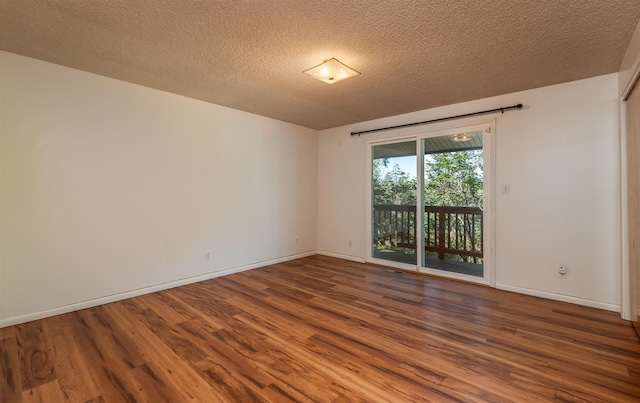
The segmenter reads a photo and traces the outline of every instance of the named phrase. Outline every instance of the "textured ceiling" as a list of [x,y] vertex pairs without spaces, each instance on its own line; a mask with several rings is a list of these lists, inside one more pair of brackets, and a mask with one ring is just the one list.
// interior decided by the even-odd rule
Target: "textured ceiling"
[[[326,128],[610,73],[617,71],[640,16],[640,0],[358,0],[330,1],[292,0],[197,0],[185,1],[157,0],[0,0],[0,49],[27,56],[243,110],[316,129]],[[332,56],[363,73],[356,77],[330,86],[301,73]]]

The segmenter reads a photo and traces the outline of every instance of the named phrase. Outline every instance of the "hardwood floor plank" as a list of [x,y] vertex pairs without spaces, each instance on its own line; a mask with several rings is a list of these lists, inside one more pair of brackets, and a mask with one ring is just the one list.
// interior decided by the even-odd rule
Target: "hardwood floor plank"
[[203,295],[210,295],[205,290],[207,288],[197,289],[193,288],[187,290],[183,289],[179,289],[172,295],[172,299],[185,310],[193,314],[193,318],[206,321],[211,327],[220,328],[225,328],[225,321],[233,317],[238,311],[223,300],[216,298],[202,298]]
[[[68,401],[79,402],[85,402],[101,395],[99,384],[96,381],[89,370],[90,366],[83,355],[82,351],[77,344],[72,329],[67,327],[61,316],[50,318],[43,322],[43,331],[46,337],[50,351],[52,351],[52,360],[57,376],[58,384],[64,396]],[[84,374],[81,378],[76,374]]]
[[222,396],[223,401],[228,402],[265,402],[266,400],[252,387],[245,382],[245,377],[234,373],[230,371],[224,366],[216,362],[211,361],[206,370],[203,370],[203,375],[208,379],[210,384],[216,385],[216,392]]
[[84,329],[94,344],[98,347],[96,351],[103,356],[106,361],[110,361],[114,365],[114,369],[121,368],[124,370],[133,368],[143,364],[143,360],[127,333],[109,313],[101,305],[90,309],[81,311],[78,316],[86,327]]
[[[269,334],[269,340],[277,340],[283,337],[282,332],[274,333],[272,329],[268,327],[257,328],[262,332]],[[379,383],[388,383],[389,381],[388,377],[386,372],[384,375],[379,377]],[[398,383],[396,379],[395,382],[391,381],[392,384],[387,384],[387,389],[394,389]],[[364,357],[357,357],[361,359],[363,358],[371,360],[371,358],[376,356],[374,354],[370,355],[365,354]],[[343,369],[335,366],[328,371],[330,373]],[[316,350],[316,356],[318,357],[327,358],[321,354],[318,354]],[[273,308],[276,306],[272,305],[269,305],[270,311],[274,312]],[[263,322],[253,323],[257,326],[261,326]],[[290,343],[289,337],[282,344]],[[355,372],[363,372],[362,369],[359,369]],[[332,382],[340,382],[337,379]],[[298,341],[299,342],[295,344],[300,344],[302,342]],[[371,374],[369,371],[368,378]],[[351,383],[354,383],[352,378]],[[412,397],[415,399],[416,395]],[[344,390],[347,390],[346,386]]]
[[171,325],[175,325],[184,321],[185,318],[182,314],[182,310],[179,311],[173,308],[177,305],[174,302],[167,299],[160,298],[159,293],[150,294],[144,295],[136,299],[136,302],[144,309],[149,309],[157,314],[166,322]]
[[190,363],[198,362],[206,358],[207,354],[195,345],[175,328],[164,322],[162,318],[149,309],[135,311],[135,314],[152,332],[166,344],[182,359]]
[[0,341],[3,340],[11,338],[12,340],[15,336],[15,326],[8,326],[10,327],[0,328]]
[[88,400],[82,403],[107,403],[104,398],[105,397],[100,396],[99,397],[89,400]]
[[[267,328],[263,328],[259,323],[253,322],[242,315],[237,315],[238,320],[254,328],[254,333],[267,336],[264,346],[256,351],[251,357],[253,362],[257,364],[264,372],[269,374],[275,379],[274,386],[283,390],[291,391],[288,395],[303,395],[303,400],[318,401],[331,401],[340,395],[327,392],[334,389],[339,380],[334,378],[335,374],[318,360],[289,360],[290,354],[301,357],[309,353],[298,347],[298,343],[292,344],[285,335],[282,339],[279,330],[271,331]],[[300,380],[301,375],[305,379],[315,381],[311,382]],[[329,388],[329,384],[335,387]]]
[[[261,305],[257,305],[240,297],[236,298],[229,298],[230,302],[243,310],[241,317],[249,318],[253,323],[258,323],[263,327],[272,331],[277,331],[285,335],[292,340],[299,341],[306,339],[312,335],[316,334],[317,330],[305,324],[290,318],[280,312],[278,315],[274,315],[272,310]],[[239,315],[234,318],[239,319]]]
[[52,356],[51,352],[46,342],[43,332],[42,321],[35,321],[16,326],[16,342],[20,359],[20,363],[22,390],[25,391],[47,383],[55,381],[56,377],[53,364],[51,360]]
[[[349,367],[354,362],[362,363],[366,371],[361,368],[357,372],[366,372],[369,377],[379,377],[378,383],[392,382],[391,389],[397,384],[406,384],[408,379],[421,379],[421,385],[406,385],[405,388],[413,388],[418,394],[420,389],[432,395],[437,393],[429,390],[429,385],[438,385],[440,392],[445,392],[451,397],[463,390],[465,396],[473,396],[473,401],[504,401],[490,390],[483,389],[488,385],[500,385],[501,392],[508,392],[511,397],[518,396],[517,391],[509,390],[508,384],[505,380],[512,368],[508,368],[500,372],[493,366],[484,366],[474,363],[478,368],[470,367],[465,356],[444,348],[438,342],[428,346],[427,352],[420,352],[419,348],[412,350],[405,345],[392,339],[373,342],[367,332],[356,334],[328,334],[321,333],[311,338],[309,347],[318,355],[330,357],[338,365]],[[406,357],[398,363],[397,356]],[[406,351],[411,351],[411,357],[407,356]]]
[[140,401],[153,402],[175,402],[177,403],[185,401],[184,397],[159,370],[156,369],[153,363],[146,363],[128,371],[127,376],[131,379],[141,396]]
[[[307,402],[311,403],[313,401],[301,395],[295,391],[285,385],[282,387],[276,384],[271,384],[266,387],[260,392],[262,397],[268,402],[280,402],[284,403],[291,402]],[[335,398],[333,401],[334,402],[338,401]]]
[[[548,318],[554,313],[548,313],[549,317],[541,316],[529,316],[525,309],[517,310],[509,308],[498,307],[490,312],[492,319],[507,323],[514,327],[551,338],[561,340],[566,339],[577,345],[588,349],[590,345],[600,352],[607,351],[620,357],[628,357],[634,362],[640,361],[640,357],[633,347],[637,344],[637,339],[630,338],[631,334],[627,326],[622,327],[616,332],[620,337],[604,335],[587,325],[579,328],[565,326],[564,322],[570,321],[570,317],[565,317],[560,320],[553,322]],[[595,317],[609,316],[610,312],[602,311]],[[526,306],[526,303],[516,301],[519,305]],[[582,307],[589,310],[592,308]],[[487,312],[482,311],[483,315]]]
[[[15,339],[14,332],[10,332],[12,336],[0,339],[0,397],[8,402],[20,402],[22,399],[22,391],[20,371],[21,365],[18,352],[18,347]],[[9,336],[9,331],[5,333]]]
[[[562,378],[561,374],[574,365],[580,365],[579,361],[574,364],[575,358],[563,353],[564,349],[562,345],[558,346],[555,350],[552,348],[547,351],[556,351],[552,354],[548,354],[544,344],[539,346],[526,339],[516,343],[512,335],[507,337],[508,331],[503,338],[500,342],[494,343],[490,338],[486,341],[470,339],[463,343],[457,343],[451,347],[469,356],[475,356],[474,362],[468,362],[469,368],[473,368],[479,363],[492,363],[489,365],[495,367],[502,363],[506,364],[510,363],[510,367],[505,367],[509,371],[523,371],[527,372],[536,371],[538,377],[548,378],[550,382],[557,376]],[[442,345],[448,345],[451,339],[448,326],[441,327],[433,322],[413,325],[422,333],[426,328],[433,337],[440,332],[445,331],[439,337]],[[586,370],[582,373],[593,381],[594,376]],[[453,362],[464,361],[464,358],[455,356]],[[511,362],[514,355],[519,356],[519,361],[515,363]],[[599,360],[596,360],[592,368],[599,368]],[[619,392],[613,387],[613,392],[606,392],[615,395]],[[605,378],[601,376],[597,376],[598,381]],[[489,364],[482,364],[481,369]],[[598,357],[590,357],[591,361]],[[401,320],[406,323],[406,318]],[[610,382],[612,386],[616,382]],[[492,338],[497,339],[498,335]]]
[[102,305],[102,308],[117,322],[119,327],[126,331],[130,329],[135,327],[140,326],[140,321],[134,316],[130,314],[132,313],[128,310],[123,300],[118,302]]
[[22,397],[22,401],[25,403],[62,403],[67,402],[59,386],[57,381],[54,380],[37,386],[24,391]]
[[[351,364],[347,366],[337,365],[322,354],[318,354],[304,344],[292,346],[283,339],[276,333],[269,335],[274,345],[268,356],[258,355],[255,359],[277,374],[278,380],[292,387],[297,388],[300,383],[297,378],[300,373],[305,374],[305,379],[314,379],[313,385],[330,387],[340,394],[336,397],[330,396],[330,402],[342,396],[353,400],[358,400],[358,396],[367,396],[373,401],[391,401],[396,398],[405,401],[416,401],[420,397],[405,389],[397,389],[397,383],[387,378],[382,382],[376,382],[371,373]],[[294,362],[289,358],[292,356],[304,358],[305,367],[300,369],[283,366],[284,363]],[[326,401],[326,397],[315,391],[296,389],[301,393],[315,401]],[[286,350],[276,347],[279,345],[287,345]],[[261,329],[258,326],[257,330],[268,333],[267,329]],[[368,356],[365,358],[370,359],[375,356]],[[273,363],[274,357],[279,359]],[[363,357],[355,357],[356,361]]]
[[640,341],[632,326],[615,313],[407,272],[396,274],[382,267],[321,256],[312,256],[209,280],[0,330],[0,390],[3,402],[37,401],[152,402],[166,401],[221,402],[419,402],[625,402],[640,401]]
[[[332,364],[342,367],[355,374],[361,374],[387,391],[393,396],[401,397],[403,401],[416,401],[423,395],[459,401],[475,401],[488,400],[497,402],[502,400],[495,395],[489,399],[490,394],[468,382],[462,381],[458,378],[446,376],[442,368],[431,370],[420,365],[412,366],[404,362],[390,363],[388,356],[383,354],[372,354],[369,348],[363,346],[339,344],[343,347],[341,356],[330,355]],[[336,351],[337,345],[318,335],[311,340],[309,348],[319,354],[327,354],[331,351]],[[342,355],[352,355],[352,360],[343,360]],[[361,364],[355,366],[354,361]]]
[[260,389],[273,382],[273,378],[257,367],[250,358],[256,351],[253,346],[257,347],[263,344],[265,339],[256,334],[249,340],[245,337],[238,338],[225,329],[208,332],[199,326],[198,322],[185,322],[180,325],[199,346],[211,352],[207,358],[195,365],[201,372],[201,376],[208,378],[221,380],[220,385],[224,386],[220,393],[229,398],[239,395],[248,396],[257,395]]
[[[105,327],[94,317],[92,310],[83,310],[61,316],[67,326],[75,336],[74,341],[81,350],[84,358],[89,364],[87,370],[89,374],[99,385],[101,396],[107,401],[135,402],[140,400],[140,394],[127,375],[127,371],[143,363],[140,353],[132,347],[131,343],[126,343],[128,348],[123,349],[119,346],[120,342],[116,342],[110,336],[110,332],[104,332]],[[121,340],[125,337],[124,330],[117,328],[117,340]],[[129,352],[133,353],[131,358]]]
[[183,401],[210,402],[224,402],[222,396],[212,391],[209,383],[201,377],[193,367],[191,363],[186,362],[148,328],[142,324],[129,330],[132,339],[136,344],[146,363],[154,364],[156,369],[167,379],[180,394]]

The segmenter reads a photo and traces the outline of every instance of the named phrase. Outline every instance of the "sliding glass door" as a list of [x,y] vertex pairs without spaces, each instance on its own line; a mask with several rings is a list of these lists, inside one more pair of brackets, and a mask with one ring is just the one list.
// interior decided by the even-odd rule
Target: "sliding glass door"
[[486,267],[489,249],[487,245],[490,238],[489,178],[487,167],[491,167],[490,154],[486,149],[490,142],[491,124],[479,126],[466,127],[453,130],[425,133],[414,138],[391,142],[370,144],[370,156],[371,212],[369,221],[371,248],[367,259],[382,264],[486,283],[491,282]]
[[423,177],[423,191],[422,204],[424,231],[424,252],[422,263],[424,267],[480,277],[484,277],[483,264],[483,246],[484,230],[483,221],[484,186],[483,131],[473,131],[456,133],[422,139]]
[[416,147],[416,140],[396,143],[375,145],[372,150],[372,197],[372,254],[374,258],[415,265],[417,264],[418,226],[416,214],[417,192],[417,181],[416,168],[417,164]]

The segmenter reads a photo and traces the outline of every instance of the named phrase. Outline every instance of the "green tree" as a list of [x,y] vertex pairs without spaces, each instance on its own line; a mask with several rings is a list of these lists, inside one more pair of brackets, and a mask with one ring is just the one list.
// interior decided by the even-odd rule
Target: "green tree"
[[425,158],[425,169],[424,200],[426,205],[453,206],[476,206],[483,194],[483,167],[482,150],[472,150],[446,153],[432,154]]
[[383,167],[388,167],[389,159],[377,159],[373,161],[373,168],[372,183],[374,204],[407,205],[416,205],[416,178],[411,178],[408,173],[402,171],[397,163],[392,169],[383,175]]
[[[483,164],[482,151],[478,150],[463,151],[427,155],[425,159],[425,170],[424,197],[425,205],[432,206],[475,207],[483,195]],[[459,237],[458,228],[464,228],[466,248],[470,248],[472,243],[476,249],[481,242],[480,227],[474,227],[473,216],[456,216],[457,224],[451,226],[449,237]],[[447,259],[478,263],[482,259],[461,255],[446,254]],[[428,223],[430,228],[435,228],[437,217],[433,215],[427,220],[433,220]],[[433,236],[438,236],[434,231]],[[429,253],[435,256],[435,252]]]
[[[459,207],[476,206],[483,194],[483,159],[481,149],[455,152],[431,154],[425,156],[424,201],[426,206],[444,206]],[[388,167],[390,160],[382,158],[373,161],[373,170],[372,181],[374,205],[416,206],[416,196],[417,180],[401,170],[399,165],[394,165],[389,171]],[[403,236],[408,239],[415,237],[415,214],[411,215],[407,210],[399,209],[382,211],[374,213],[372,230],[374,238],[378,243],[373,246],[378,250],[388,249],[413,254],[411,250],[392,245]],[[466,235],[464,243],[474,242],[476,246],[481,243],[479,228],[473,216],[463,215],[455,218],[459,223],[450,228],[450,237],[458,237],[457,231],[463,228]],[[425,225],[431,232],[432,239],[437,239],[437,216],[425,214]],[[478,262],[480,258],[447,254],[447,259]],[[426,252],[430,255],[437,256],[436,252]]]

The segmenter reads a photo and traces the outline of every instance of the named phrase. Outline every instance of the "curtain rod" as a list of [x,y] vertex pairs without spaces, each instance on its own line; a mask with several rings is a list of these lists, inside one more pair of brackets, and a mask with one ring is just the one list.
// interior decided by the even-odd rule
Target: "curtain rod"
[[518,104],[512,106],[504,107],[488,110],[453,116],[435,119],[419,122],[399,125],[375,129],[361,131],[351,132],[351,136],[374,132],[382,131],[413,126],[421,125],[443,121],[457,119],[467,117],[499,112],[503,113],[510,110],[520,109],[524,108],[522,104]]

